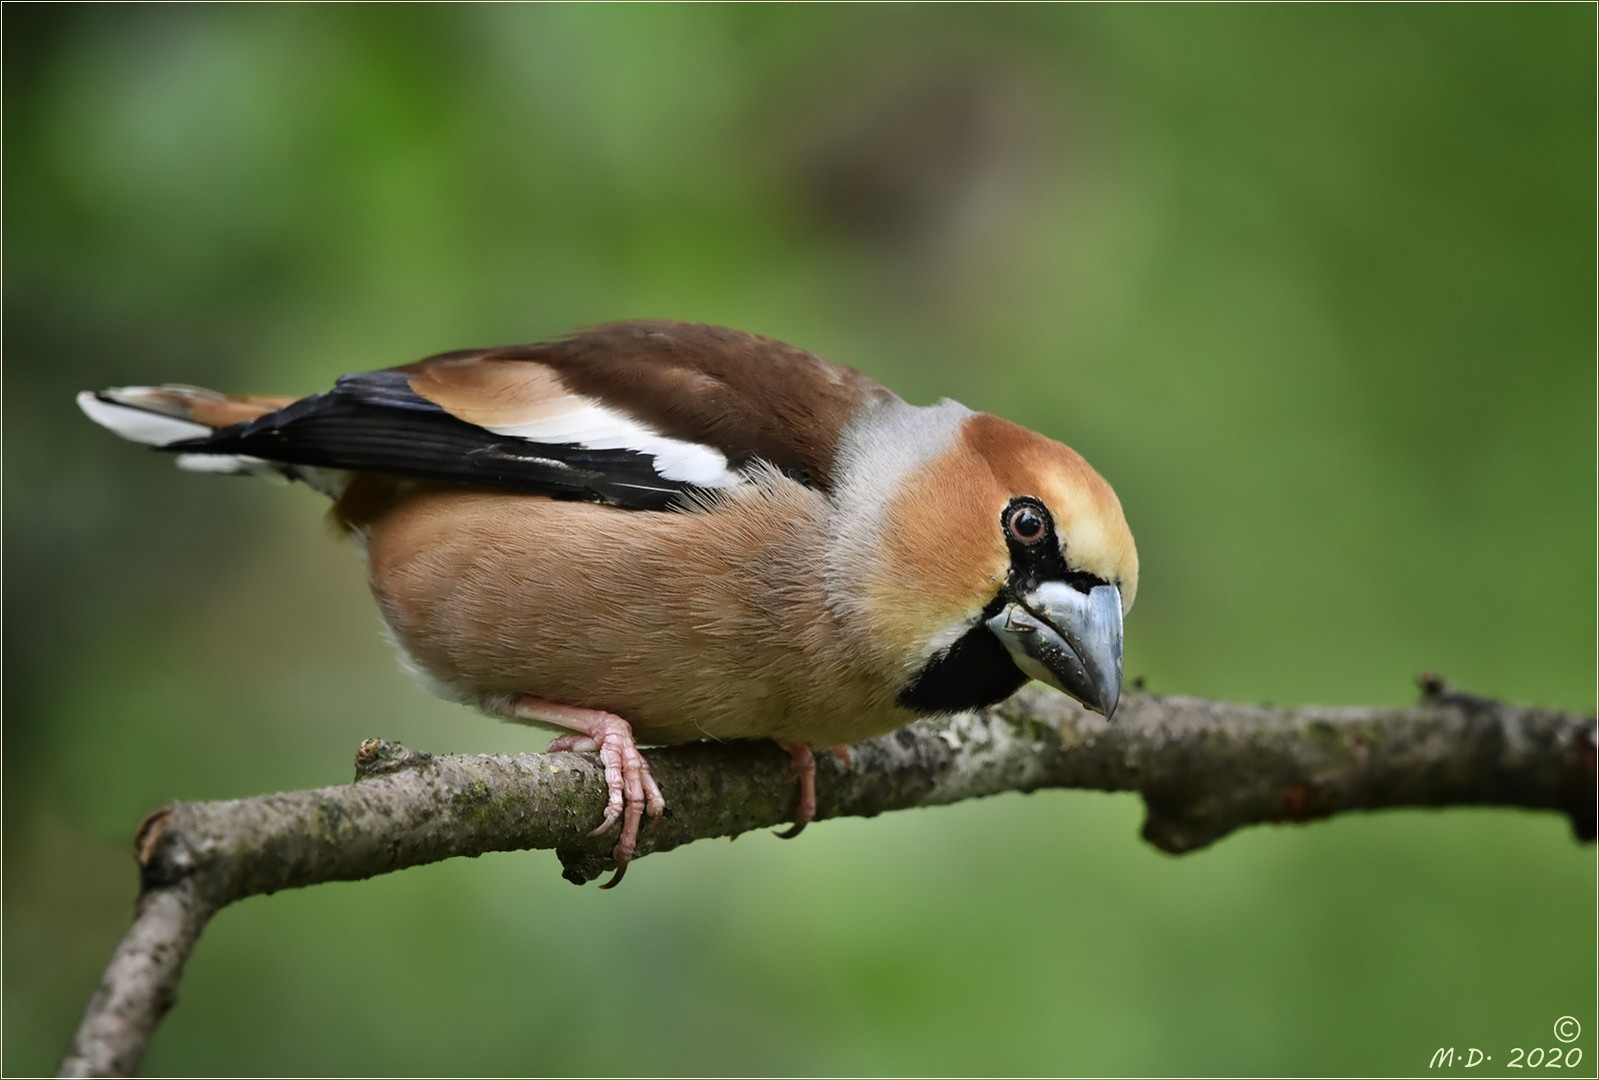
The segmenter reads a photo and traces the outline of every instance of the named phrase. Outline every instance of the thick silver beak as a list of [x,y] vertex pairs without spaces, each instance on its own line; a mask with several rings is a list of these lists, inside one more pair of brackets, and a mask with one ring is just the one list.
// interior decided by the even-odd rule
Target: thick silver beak
[[1019,603],[1008,604],[987,623],[1022,672],[1067,693],[1091,709],[1111,718],[1118,702],[1122,681],[1123,626],[1120,592],[1114,585],[1100,585],[1085,594],[1060,581],[1044,582]]

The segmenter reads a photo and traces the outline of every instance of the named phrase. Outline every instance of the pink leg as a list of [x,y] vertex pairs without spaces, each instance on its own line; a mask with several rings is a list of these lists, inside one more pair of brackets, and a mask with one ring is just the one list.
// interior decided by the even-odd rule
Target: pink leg
[[780,838],[791,839],[799,835],[810,821],[814,819],[816,809],[815,776],[816,768],[814,755],[810,746],[803,743],[773,740],[790,754],[793,768],[799,780],[799,799],[792,828],[777,834]]
[[646,811],[654,822],[664,811],[664,801],[626,721],[611,713],[564,705],[528,695],[513,700],[508,711],[513,719],[546,723],[571,729],[575,734],[560,736],[551,743],[550,750],[598,754],[604,766],[609,798],[604,818],[591,835],[603,834],[622,820],[621,834],[613,853],[617,872],[600,888],[610,888],[619,883],[636,849],[642,816]]

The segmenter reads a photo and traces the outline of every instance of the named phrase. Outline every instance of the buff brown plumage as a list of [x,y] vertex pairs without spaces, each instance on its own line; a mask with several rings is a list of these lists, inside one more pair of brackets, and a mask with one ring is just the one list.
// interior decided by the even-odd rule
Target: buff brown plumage
[[1029,430],[949,401],[914,407],[864,375],[779,342],[714,326],[624,321],[542,344],[449,353],[393,369],[342,377],[332,391],[299,400],[225,395],[183,386],[129,387],[79,395],[85,413],[120,435],[176,454],[185,469],[272,475],[303,481],[333,499],[333,518],[364,551],[377,606],[407,666],[432,691],[494,715],[564,731],[554,745],[601,755],[611,798],[601,830],[620,824],[615,883],[634,851],[642,819],[665,806],[637,744],[769,738],[791,750],[801,777],[796,831],[815,813],[812,748],[846,746],[927,715],[991,704],[1038,677],[1110,716],[1121,688],[1121,620],[1137,593],[1138,555],[1114,491],[1073,449]]

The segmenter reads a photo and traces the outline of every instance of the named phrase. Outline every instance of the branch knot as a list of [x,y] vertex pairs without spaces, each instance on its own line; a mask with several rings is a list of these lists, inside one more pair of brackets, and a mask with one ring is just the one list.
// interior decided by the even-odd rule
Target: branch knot
[[422,769],[434,763],[434,755],[424,751],[414,750],[397,742],[378,738],[369,738],[359,746],[355,759],[356,777],[358,781],[387,775],[406,769]]

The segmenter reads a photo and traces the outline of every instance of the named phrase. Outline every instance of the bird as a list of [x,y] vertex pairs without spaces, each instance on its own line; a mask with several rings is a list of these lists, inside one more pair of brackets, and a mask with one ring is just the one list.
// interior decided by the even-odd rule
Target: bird
[[1115,490],[1071,447],[1009,421],[947,400],[914,406],[865,374],[774,339],[712,325],[634,319],[607,323],[534,344],[452,351],[394,368],[341,376],[330,390],[303,398],[227,394],[185,385],[128,386],[78,394],[81,411],[114,434],[172,455],[183,470],[297,480],[333,500],[329,517],[363,554],[372,593],[403,667],[435,694],[496,717],[559,731],[550,748],[599,755],[608,799],[596,836],[618,829],[611,888],[636,854],[643,819],[658,820],[666,802],[639,747],[709,740],[772,739],[791,755],[798,791],[791,837],[816,816],[815,750],[839,751],[919,719],[993,705],[1036,678],[1110,719],[1122,692],[1123,620],[1137,596],[1139,557]]

